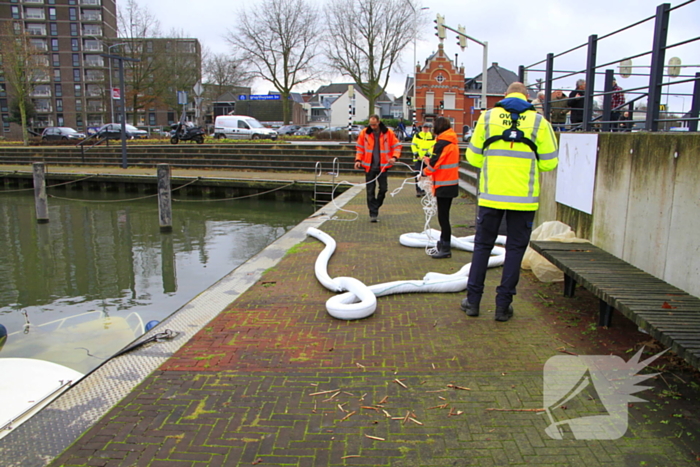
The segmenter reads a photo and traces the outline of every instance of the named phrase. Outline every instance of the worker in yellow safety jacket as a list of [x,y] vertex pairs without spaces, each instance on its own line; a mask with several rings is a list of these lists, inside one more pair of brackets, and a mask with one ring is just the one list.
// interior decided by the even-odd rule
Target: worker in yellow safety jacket
[[[423,164],[423,159],[426,157],[431,157],[434,145],[435,145],[435,138],[432,132],[432,124],[428,122],[425,122],[422,127],[422,131],[414,134],[412,140],[411,148],[413,156],[414,169],[419,178]],[[416,196],[421,197],[425,195],[425,192],[416,184]]]
[[539,206],[540,182],[539,172],[555,170],[558,163],[558,150],[557,141],[551,125],[527,100],[528,90],[522,83],[514,82],[509,87],[505,98],[497,103],[495,107],[480,116],[466,152],[466,158],[470,164],[480,169],[477,226],[474,251],[467,286],[467,297],[462,300],[461,308],[469,316],[478,316],[480,303],[483,293],[487,264],[504,215],[507,228],[506,253],[500,285],[496,288],[496,305],[495,320],[507,322],[513,315],[512,303],[519,277],[521,261],[529,241],[535,214]]
[[392,130],[383,123],[378,115],[372,115],[369,119],[369,125],[360,132],[356,143],[355,170],[363,169],[365,173],[367,204],[369,210],[370,222],[377,223],[379,209],[383,203],[388,187],[387,171],[400,157],[402,146]]
[[426,155],[424,172],[426,176],[431,176],[433,184],[432,191],[437,203],[437,215],[441,231],[440,239],[437,243],[436,251],[430,255],[433,259],[451,258],[451,236],[450,211],[453,199],[459,195],[459,162],[460,158],[457,135],[451,127],[450,120],[441,116],[435,120],[435,131],[437,138],[432,157]]

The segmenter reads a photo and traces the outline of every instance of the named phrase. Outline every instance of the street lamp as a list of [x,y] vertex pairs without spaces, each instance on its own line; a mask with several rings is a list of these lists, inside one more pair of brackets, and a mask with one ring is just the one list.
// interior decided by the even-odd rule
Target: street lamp
[[[420,10],[416,10],[412,3],[409,0],[409,5],[414,13],[414,52],[413,69],[414,73],[413,92],[412,105],[413,109],[416,109],[417,103],[417,74],[416,70],[417,66],[417,40],[418,18],[418,11],[429,10],[429,7],[421,7]],[[416,125],[417,112],[414,112],[412,123]]]
[[[115,119],[114,118],[114,108],[113,103],[114,99],[113,95],[112,72],[111,63],[112,65],[112,59],[110,58],[108,59],[109,79],[109,86],[110,108],[110,116],[111,118],[110,123],[114,123]],[[126,43],[120,43],[108,46],[108,55],[111,55],[111,48],[115,47],[128,44]]]

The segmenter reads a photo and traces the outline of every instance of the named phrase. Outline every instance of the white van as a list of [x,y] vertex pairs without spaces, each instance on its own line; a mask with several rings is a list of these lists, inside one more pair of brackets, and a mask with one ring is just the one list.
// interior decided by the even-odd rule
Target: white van
[[214,125],[214,138],[217,139],[225,138],[230,139],[267,139],[276,140],[278,135],[276,131],[265,127],[257,120],[253,117],[240,115],[224,115],[216,117]]

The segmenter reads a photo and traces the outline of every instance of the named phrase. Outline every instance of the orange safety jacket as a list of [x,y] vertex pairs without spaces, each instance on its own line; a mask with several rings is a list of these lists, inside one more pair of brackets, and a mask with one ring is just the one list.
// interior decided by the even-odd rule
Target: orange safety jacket
[[[388,162],[392,157],[398,160],[401,153],[402,146],[398,139],[392,131],[380,122],[379,126],[380,136],[380,169],[382,173],[387,170],[393,165]],[[356,144],[356,153],[355,160],[360,161],[365,172],[369,172],[371,167],[372,157],[375,141],[371,127],[367,126],[359,134]]]
[[451,128],[437,136],[434,151],[434,155],[431,159],[429,164],[425,166],[424,171],[425,175],[433,177],[433,196],[439,188],[454,185],[458,185],[459,179],[459,164],[460,156],[457,136],[454,130]]

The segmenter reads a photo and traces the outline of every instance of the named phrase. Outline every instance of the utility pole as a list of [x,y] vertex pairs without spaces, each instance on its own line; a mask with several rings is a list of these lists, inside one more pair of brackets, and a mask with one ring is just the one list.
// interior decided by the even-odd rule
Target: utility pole
[[118,61],[119,71],[121,115],[121,138],[122,160],[122,168],[125,169],[128,167],[127,161],[126,138],[126,115],[125,104],[124,81],[124,61],[140,62],[140,59],[136,59],[108,54],[102,54],[100,55],[110,60],[114,59]]

